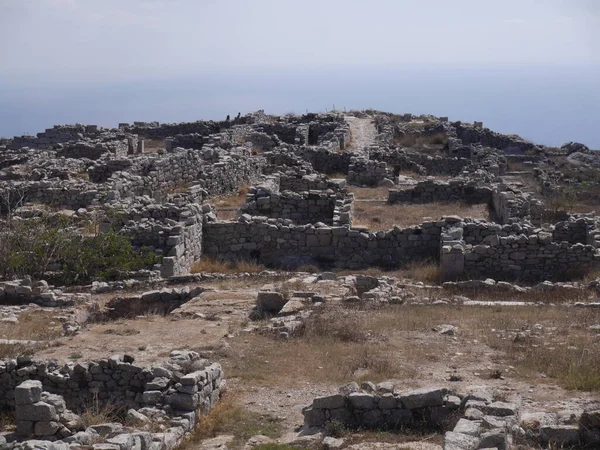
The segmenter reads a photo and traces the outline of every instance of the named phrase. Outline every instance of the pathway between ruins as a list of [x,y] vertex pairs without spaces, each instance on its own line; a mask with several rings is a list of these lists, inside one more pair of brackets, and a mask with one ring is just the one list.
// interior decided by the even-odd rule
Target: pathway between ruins
[[351,116],[346,116],[345,119],[350,126],[352,137],[351,143],[346,149],[346,151],[355,151],[364,152],[370,145],[374,143],[377,133],[373,120],[370,118],[359,118]]

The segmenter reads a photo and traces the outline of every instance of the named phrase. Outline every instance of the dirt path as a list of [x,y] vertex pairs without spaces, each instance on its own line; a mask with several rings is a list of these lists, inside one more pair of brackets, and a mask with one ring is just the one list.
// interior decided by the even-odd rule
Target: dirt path
[[370,145],[374,143],[377,135],[377,131],[374,124],[373,120],[369,118],[365,118],[363,119],[351,116],[346,116],[345,119],[350,126],[352,137],[351,143],[346,149],[346,151],[356,151],[361,152],[366,150]]

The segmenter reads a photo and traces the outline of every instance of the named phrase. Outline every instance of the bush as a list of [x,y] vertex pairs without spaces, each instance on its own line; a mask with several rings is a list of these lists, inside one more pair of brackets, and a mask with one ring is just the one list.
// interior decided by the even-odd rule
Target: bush
[[7,220],[0,229],[3,239],[0,239],[0,275],[7,278],[28,276],[39,279],[52,268],[60,268],[60,280],[66,284],[89,282],[96,279],[103,280],[115,279],[121,272],[150,267],[158,261],[157,255],[148,248],[135,249],[130,239],[113,231],[89,236],[79,234],[67,219],[54,217],[25,220]]

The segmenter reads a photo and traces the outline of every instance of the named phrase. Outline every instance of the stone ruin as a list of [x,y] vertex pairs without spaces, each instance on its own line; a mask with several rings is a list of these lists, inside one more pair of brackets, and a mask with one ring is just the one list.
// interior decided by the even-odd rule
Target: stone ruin
[[370,382],[363,382],[360,388],[355,382],[342,386],[339,393],[313,399],[312,404],[303,410],[305,427],[326,427],[330,424],[337,424],[352,429],[401,430],[413,428],[432,430],[444,430],[444,450],[491,449],[507,450],[513,448],[514,440],[525,442],[529,445],[553,445],[562,448],[566,446],[583,445],[592,448],[600,444],[600,404],[592,403],[582,410],[568,410],[557,412],[525,411],[519,396],[515,395],[509,401],[495,399],[491,391],[484,389],[474,389],[466,393],[456,393],[450,389],[439,387],[410,390],[399,389],[391,382],[382,382],[376,385]]
[[[0,407],[14,412],[16,420],[16,434],[0,437],[0,449],[44,448],[50,450],[67,450],[76,445],[92,445],[94,449],[113,450],[171,450],[179,445],[201,417],[209,412],[226,390],[226,385],[220,365],[203,360],[194,352],[173,351],[169,360],[156,366],[145,367],[134,364],[134,358],[129,355],[116,355],[110,359],[84,363],[72,363],[62,366],[52,361],[35,361],[27,357],[0,362],[1,397]],[[91,412],[109,411],[112,417],[122,421],[89,425],[83,415]]]
[[[0,144],[0,214],[23,222],[42,215],[62,214],[98,225],[99,234],[111,230],[128,237],[136,248],[151,248],[159,262],[128,277],[144,280],[184,279],[202,258],[254,261],[276,270],[315,266],[322,270],[379,268],[392,269],[427,260],[438,264],[443,281],[470,279],[479,284],[492,277],[498,290],[505,279],[543,284],[568,278],[572,270],[597,268],[600,261],[598,215],[556,211],[548,205],[548,195],[557,194],[565,184],[579,186],[577,181],[562,173],[552,158],[556,151],[515,136],[497,133],[476,122],[470,124],[428,115],[396,115],[379,111],[273,116],[260,111],[230,120],[168,124],[137,122],[109,129],[91,125],[59,125],[35,136],[14,137]],[[20,435],[74,442],[82,432],[82,446],[94,431],[71,429],[66,418],[76,416],[95,392],[103,402],[116,399],[132,417],[166,417],[172,431],[157,433],[110,428],[105,449],[120,448],[171,448],[198,419],[191,413],[199,404],[212,406],[224,387],[219,367],[206,363],[197,375],[181,377],[168,369],[139,367],[119,358],[93,363],[60,367],[50,362],[12,361],[0,363],[0,404],[17,412]],[[336,416],[354,426],[411,424],[416,418],[433,426],[446,415],[467,414],[466,403],[481,399],[454,396],[439,388],[428,393],[354,393],[318,401],[304,414],[308,425],[320,425]],[[456,202],[485,205],[491,213],[486,220],[451,216],[426,218],[419,224],[376,231],[355,224],[356,196],[349,191],[356,187],[388,187],[386,202],[391,209],[420,204]],[[510,436],[497,431],[501,422],[492,402],[485,400],[481,422],[476,425],[459,420],[446,436],[447,442],[468,442],[447,448],[506,447]],[[67,294],[41,281],[0,279],[0,301],[23,302],[56,306],[72,304],[86,294]],[[117,316],[150,305],[167,310],[177,307],[196,292],[155,290],[110,305]],[[389,297],[389,285],[357,277],[359,299]],[[248,190],[233,219],[221,221],[216,200]],[[575,162],[594,163],[594,154],[581,144],[571,143],[558,150]],[[374,138],[367,143],[353,139],[351,123],[354,119],[373,122]],[[538,186],[515,181],[515,172],[509,168],[518,161]],[[109,290],[121,281],[93,288]],[[541,440],[549,433],[562,431],[540,430]],[[589,439],[579,429],[577,439]]]
[[[539,229],[548,211],[535,194],[504,183],[498,178],[506,173],[507,155],[544,150],[519,138],[495,133],[477,123],[471,125],[430,116],[394,115],[370,111],[378,134],[368,146],[346,148],[350,141],[350,129],[342,114],[312,114],[272,118],[259,111],[232,121],[179,124],[138,123],[110,130],[94,126],[59,126],[33,137],[10,139],[0,154],[0,208],[6,212],[28,204],[70,209],[88,215],[100,207],[120,211],[121,222],[106,224],[131,237],[136,246],[149,246],[162,256],[162,263],[154,268],[163,277],[186,274],[194,263],[205,255],[220,259],[249,259],[275,267],[298,267],[304,264],[355,269],[378,265],[389,269],[426,258],[440,261],[442,272],[451,278],[502,276],[535,279],[551,278],[571,264],[597,263],[595,220],[590,218],[584,227],[570,225],[581,220],[574,216],[549,228]],[[354,198],[347,185],[368,186],[389,186],[388,204],[393,205],[459,201],[489,205],[495,223],[480,222],[462,229],[447,220],[427,222],[404,229],[374,232],[353,227]],[[238,191],[242,185],[253,185],[236,221],[221,221],[207,200]],[[396,140],[416,135],[423,139],[443,136],[442,142],[422,149],[395,145]],[[448,182],[431,179],[401,185],[401,172],[408,170],[421,174],[449,176]],[[137,151],[143,147],[143,139],[165,139],[165,150],[150,154]],[[480,242],[469,233],[475,226],[487,239]],[[505,225],[518,224],[528,232],[507,231]],[[346,180],[328,178],[330,173],[343,174]],[[470,151],[457,153],[453,149],[465,147]]]

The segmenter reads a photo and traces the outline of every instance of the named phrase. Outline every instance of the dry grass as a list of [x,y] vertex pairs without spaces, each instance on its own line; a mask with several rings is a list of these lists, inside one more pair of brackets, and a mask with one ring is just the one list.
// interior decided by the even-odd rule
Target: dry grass
[[84,429],[94,425],[112,422],[118,422],[120,418],[115,407],[112,405],[102,405],[99,400],[97,395],[95,395],[88,406],[79,414],[81,418]]
[[[525,306],[460,307],[455,305],[417,306],[403,306],[393,305],[362,311],[344,306],[331,305],[310,317],[302,334],[288,341],[280,341],[268,336],[246,335],[241,339],[232,341],[231,357],[223,361],[228,376],[257,385],[280,386],[284,379],[286,386],[325,382],[338,384],[350,381],[396,379],[404,380],[408,384],[428,364],[440,364],[446,369],[445,361],[453,345],[466,350],[464,371],[481,369],[482,359],[485,354],[501,367],[514,366],[511,376],[535,383],[556,383],[568,389],[600,391],[600,335],[588,327],[600,323],[600,311],[574,308]],[[431,331],[433,327],[443,323],[455,325],[461,330],[457,341],[449,340]]]
[[428,283],[438,283],[441,279],[441,272],[438,264],[434,261],[425,260],[423,261],[412,262],[405,267],[399,270],[401,277],[423,282]]
[[396,226],[403,228],[413,225],[418,225],[426,220],[437,220],[444,216],[454,215],[482,219],[488,219],[490,214],[488,205],[484,204],[468,204],[459,202],[453,203],[443,203],[439,202],[423,204],[403,205],[391,205],[383,201],[370,201],[368,202],[355,202],[354,212],[355,210],[353,225],[358,226],[366,227],[373,230],[389,230]]
[[0,359],[5,358],[13,358],[19,355],[29,355],[34,353],[41,348],[47,347],[50,341],[61,336],[62,332],[62,326],[59,321],[51,319],[54,314],[42,311],[23,312],[18,316],[19,321],[16,323],[0,323],[0,339],[12,339],[21,341],[34,341],[38,343],[34,344],[0,344]]
[[192,450],[198,448],[202,440],[225,434],[234,436],[233,442],[227,444],[228,448],[239,449],[254,435],[263,435],[273,438],[279,437],[284,429],[279,421],[271,416],[251,411],[241,406],[242,400],[235,395],[229,393],[217,403],[208,415],[202,418],[197,425],[189,441],[179,448],[183,450]]
[[160,149],[165,149],[165,145],[163,140],[157,139],[148,139],[144,138],[144,153],[156,153]]
[[195,263],[191,269],[191,273],[223,273],[227,274],[240,273],[258,273],[265,270],[264,266],[256,263],[243,260],[235,261],[227,261],[205,257],[203,257],[201,261]]
[[10,323],[0,323],[0,338],[4,339],[27,340],[39,341],[55,339],[61,335],[62,331],[62,326],[59,321],[52,319],[53,313],[40,311],[34,311],[21,313],[18,318],[18,322],[14,324]]

